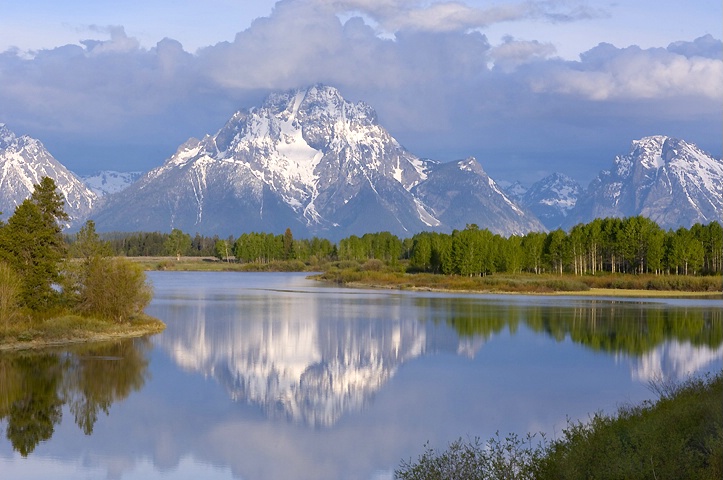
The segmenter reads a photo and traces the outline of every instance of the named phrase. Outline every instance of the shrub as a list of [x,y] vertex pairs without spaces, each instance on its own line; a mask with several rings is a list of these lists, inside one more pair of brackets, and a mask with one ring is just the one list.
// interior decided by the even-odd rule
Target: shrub
[[401,467],[394,472],[395,478],[402,480],[443,480],[530,479],[535,478],[534,468],[543,450],[541,445],[533,444],[534,435],[529,435],[526,440],[512,434],[503,440],[497,435],[483,444],[478,438],[471,441],[456,440],[444,451],[439,452],[428,447],[416,462],[402,462]]
[[385,266],[384,262],[378,259],[368,259],[360,268],[364,271],[381,271]]
[[120,257],[112,258],[99,257],[92,260],[88,267],[87,275],[80,291],[80,309],[84,312],[121,322],[141,312],[150,301],[152,297],[152,288],[147,284],[145,274],[141,266]]

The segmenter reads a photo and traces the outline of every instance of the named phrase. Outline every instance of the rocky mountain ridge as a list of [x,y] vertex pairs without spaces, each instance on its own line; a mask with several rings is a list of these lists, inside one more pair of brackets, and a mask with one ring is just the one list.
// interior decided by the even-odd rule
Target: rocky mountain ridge
[[[418,158],[402,147],[378,122],[374,110],[362,102],[350,103],[333,87],[317,85],[308,89],[271,94],[262,106],[237,112],[216,134],[188,141],[161,166],[149,172],[119,197],[113,197],[93,215],[100,230],[175,228],[223,235],[254,231],[282,232],[288,227],[301,236],[315,235],[334,239],[376,231],[389,231],[403,237],[424,230],[450,231],[472,223],[504,235],[545,229],[536,219],[509,199],[473,158],[448,164]],[[455,190],[456,185],[466,185],[466,189]]]
[[84,185],[82,181],[53,157],[39,140],[30,137],[26,135],[18,136],[4,124],[0,123],[0,211],[2,215],[0,219],[6,219],[11,216],[17,206],[31,195],[35,184],[39,184],[41,179],[46,176],[54,179],[66,202],[65,208],[72,220],[83,219],[89,217],[91,210],[98,205],[98,196]]
[[715,221],[723,223],[723,160],[716,159],[692,144],[680,139],[659,135],[646,137],[632,142],[629,153],[615,158],[611,169],[603,171],[594,179],[581,197],[563,225],[566,229],[577,223],[587,222],[594,218],[642,216],[649,218],[665,229],[674,229],[682,226],[689,227],[696,223],[706,224]]
[[716,159],[686,141],[660,135],[634,140],[628,154],[616,156],[611,169],[601,172],[585,190],[569,177],[557,173],[544,178],[527,189],[517,183],[503,190],[474,158],[445,163],[419,158],[407,151],[378,122],[375,111],[364,102],[350,103],[335,88],[319,85],[310,88],[271,94],[261,106],[236,112],[217,133],[188,141],[160,166],[147,173],[102,172],[81,179],[61,165],[36,138],[16,135],[0,123],[0,207],[6,219],[44,175],[54,178],[65,198],[73,227],[92,217],[101,231],[168,231],[172,228],[212,235],[236,235],[251,231],[280,233],[290,227],[297,237],[323,236],[332,240],[377,231],[389,231],[403,238],[421,231],[450,231],[474,224],[506,236],[573,226],[599,217],[644,215],[667,229],[715,221],[723,222],[723,161]]

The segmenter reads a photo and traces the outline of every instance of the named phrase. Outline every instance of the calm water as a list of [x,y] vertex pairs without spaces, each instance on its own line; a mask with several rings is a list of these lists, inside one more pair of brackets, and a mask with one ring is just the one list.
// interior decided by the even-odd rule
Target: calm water
[[440,448],[457,438],[543,431],[554,437],[566,426],[566,418],[583,419],[595,411],[613,412],[621,404],[655,398],[647,386],[651,380],[685,378],[687,374],[721,370],[723,361],[723,300],[623,300],[592,298],[437,294],[328,288],[304,279],[304,274],[154,273],[155,298],[147,312],[167,322],[167,331],[150,339],[40,354],[0,354],[0,478],[219,479],[389,479],[402,458],[416,457],[427,443]]

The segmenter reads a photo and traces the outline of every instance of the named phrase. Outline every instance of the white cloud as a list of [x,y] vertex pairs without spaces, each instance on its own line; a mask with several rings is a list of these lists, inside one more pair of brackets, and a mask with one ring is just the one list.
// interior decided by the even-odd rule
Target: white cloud
[[[544,71],[542,75],[532,80],[533,89],[538,92],[554,92],[581,96],[589,99],[601,101],[612,99],[663,99],[689,96],[721,101],[723,97],[723,62],[720,58],[716,59],[697,56],[686,57],[673,51],[658,48],[646,50],[635,47],[620,49],[608,44],[602,44],[594,49],[582,55],[580,62],[557,63]],[[684,48],[686,44],[678,43],[677,47]]]
[[[271,16],[257,19],[231,42],[223,42],[189,54],[175,40],[165,39],[146,49],[120,27],[95,28],[110,38],[35,52],[29,57],[16,50],[0,53],[0,120],[16,131],[41,138],[61,160],[77,170],[152,168],[163,161],[183,140],[217,131],[236,109],[257,104],[269,90],[296,88],[320,82],[336,86],[352,101],[365,100],[378,111],[381,123],[415,154],[445,159],[477,155],[492,177],[508,168],[511,176],[526,162],[554,157],[546,166],[567,172],[563,156],[554,153],[562,143],[578,142],[577,151],[596,150],[602,168],[637,135],[659,134],[680,135],[693,131],[698,138],[687,138],[713,153],[720,152],[721,104],[723,100],[723,66],[721,42],[709,36],[656,49],[620,48],[604,43],[582,55],[579,61],[556,59],[554,44],[508,37],[495,46],[474,25],[535,15],[548,20],[567,13],[567,19],[588,15],[579,2],[529,2],[516,4],[503,12],[450,2],[344,0],[287,0],[277,3]],[[394,30],[393,37],[380,36],[379,25]],[[95,151],[87,146],[94,142],[99,146]]]

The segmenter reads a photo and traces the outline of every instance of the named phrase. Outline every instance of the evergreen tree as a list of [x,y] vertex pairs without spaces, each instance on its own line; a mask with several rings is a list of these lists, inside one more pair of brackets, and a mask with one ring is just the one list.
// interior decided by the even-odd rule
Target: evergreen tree
[[44,215],[38,206],[28,198],[17,208],[0,234],[0,255],[16,272],[20,273],[22,281],[21,302],[30,308],[36,310],[48,309],[56,303],[59,297],[58,292],[53,289],[53,284],[58,283],[60,279],[59,264],[63,254],[64,244],[55,223],[48,225],[47,221],[51,218]]

